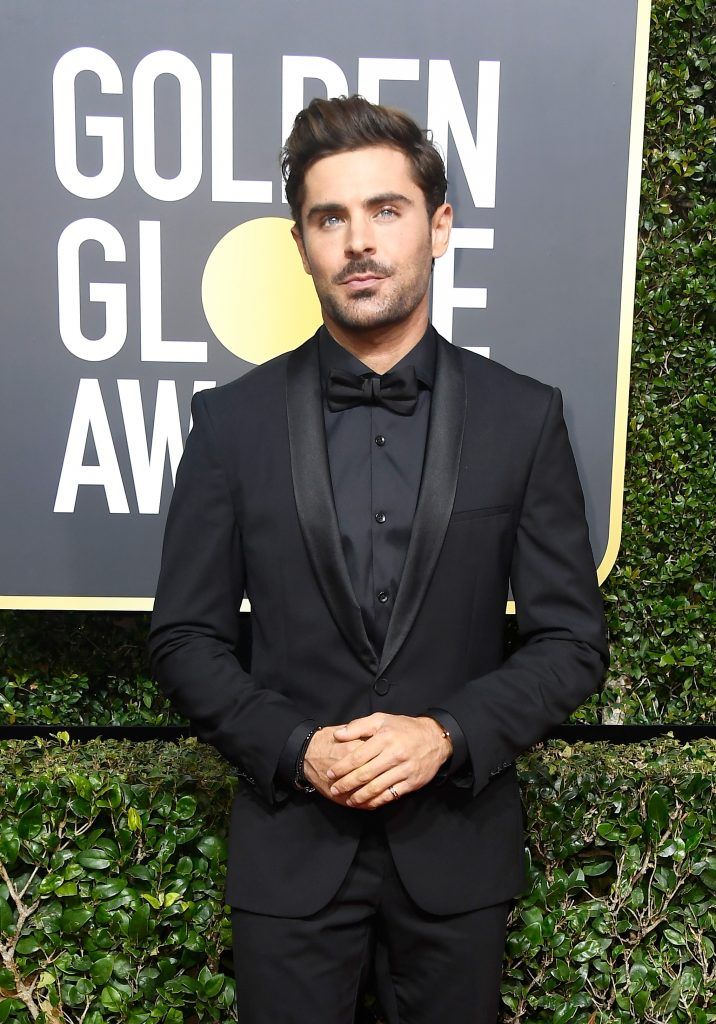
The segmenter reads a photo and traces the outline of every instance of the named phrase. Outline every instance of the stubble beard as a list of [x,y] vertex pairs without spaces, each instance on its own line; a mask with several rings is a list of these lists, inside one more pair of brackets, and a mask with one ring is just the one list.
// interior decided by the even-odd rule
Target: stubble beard
[[[375,292],[381,285],[373,286],[340,297],[328,289],[319,297],[324,314],[342,328],[353,331],[366,331],[398,324],[408,319],[422,301],[429,287],[432,264],[428,263],[426,271],[411,278],[403,289],[394,289],[376,304]],[[355,266],[350,272],[355,273],[369,272],[376,268],[368,262],[364,267]],[[345,270],[334,280],[334,284],[348,276]]]
[[378,305],[371,305],[371,301],[376,299],[371,289],[355,293],[342,303],[334,296],[330,294],[323,296],[321,301],[325,314],[344,329],[356,331],[369,330],[379,327],[393,325],[408,319],[422,300],[425,290],[416,288],[407,292],[393,293]]

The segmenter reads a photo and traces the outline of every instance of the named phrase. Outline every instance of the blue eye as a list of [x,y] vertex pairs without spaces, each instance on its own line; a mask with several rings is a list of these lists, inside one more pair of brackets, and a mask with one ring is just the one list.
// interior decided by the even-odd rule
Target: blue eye
[[388,207],[383,207],[378,212],[378,216],[383,219],[387,219],[391,218],[395,215],[396,211],[392,208]]

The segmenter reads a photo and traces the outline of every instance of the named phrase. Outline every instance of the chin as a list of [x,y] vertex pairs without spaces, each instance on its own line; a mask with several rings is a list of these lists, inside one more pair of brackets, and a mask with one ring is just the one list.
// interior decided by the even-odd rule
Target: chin
[[335,322],[345,329],[357,331],[366,331],[389,326],[406,321],[414,311],[418,304],[414,302],[401,302],[370,308],[367,303],[371,297],[370,293],[365,296],[362,307],[358,296],[356,302],[349,304],[334,304],[330,302],[326,304],[326,311]]
[[346,329],[358,331],[365,331],[388,326],[401,322],[406,319],[409,314],[401,312],[381,312],[352,315],[349,311],[344,311],[338,315],[334,315],[333,319]]

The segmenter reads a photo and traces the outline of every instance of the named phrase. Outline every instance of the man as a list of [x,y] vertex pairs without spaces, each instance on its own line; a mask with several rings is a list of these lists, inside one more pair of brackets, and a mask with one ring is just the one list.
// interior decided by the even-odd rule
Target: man
[[[232,909],[238,1002],[242,1024],[350,1024],[367,966],[375,958],[380,993],[390,1024],[495,1022],[508,911],[524,884],[522,812],[514,758],[556,726],[600,686],[608,659],[603,615],[578,477],[556,389],[443,340],[428,322],[431,263],[446,251],[452,221],[442,161],[425,133],[405,114],[353,97],[313,102],[299,114],[283,152],[283,169],[296,244],[322,304],[323,325],[313,338],[225,386],[193,396],[193,420],[169,513],[150,639],[153,671],[175,705],[238,770],[241,779],[232,809],[226,898]],[[251,600],[253,640],[251,673],[237,662],[238,609],[245,590]],[[522,646],[505,661],[503,651],[504,611],[511,579]]]

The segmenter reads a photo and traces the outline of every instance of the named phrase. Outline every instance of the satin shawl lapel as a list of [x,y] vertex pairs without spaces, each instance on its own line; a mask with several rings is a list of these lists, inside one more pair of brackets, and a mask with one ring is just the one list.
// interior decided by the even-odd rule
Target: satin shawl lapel
[[403,570],[377,674],[382,674],[406,640],[424,598],[442,546],[455,498],[466,411],[466,384],[460,352],[438,334],[437,339],[435,377],[421,482],[411,534]]
[[360,608],[353,590],[343,551],[333,496],[326,442],[318,356],[318,344],[316,335],[290,353],[287,366],[287,412],[292,478],[298,516],[307,551],[321,590],[333,617],[344,638],[360,660],[373,673],[377,671],[378,658],[366,632]]

